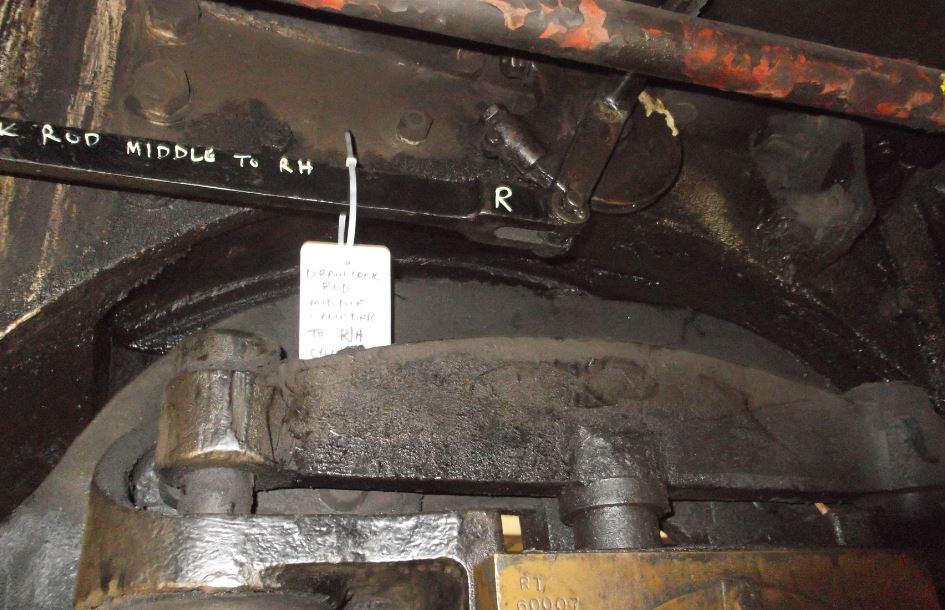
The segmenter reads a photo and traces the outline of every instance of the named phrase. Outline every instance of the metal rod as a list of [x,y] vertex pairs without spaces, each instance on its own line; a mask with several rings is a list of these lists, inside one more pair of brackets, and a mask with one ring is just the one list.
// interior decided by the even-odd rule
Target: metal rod
[[519,50],[765,98],[782,100],[803,106],[870,118],[932,132],[945,132],[945,72],[904,60],[885,58],[702,19],[621,0],[281,0],[317,9],[324,9],[367,20]]
[[[337,213],[349,210],[349,171],[310,159],[291,159],[275,154],[252,154],[116,134],[96,133],[28,121],[13,120],[0,116],[0,174],[9,174],[249,207],[286,209],[301,212]],[[513,204],[504,209],[492,209],[492,193],[503,182],[431,180],[364,169],[359,172],[359,210],[368,218],[391,220],[454,229],[475,240],[556,253],[566,250],[578,228],[555,220],[548,212],[544,190],[516,185]]]

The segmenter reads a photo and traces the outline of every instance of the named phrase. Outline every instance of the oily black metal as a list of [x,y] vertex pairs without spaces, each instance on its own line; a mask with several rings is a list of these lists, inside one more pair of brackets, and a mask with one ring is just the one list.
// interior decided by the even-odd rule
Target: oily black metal
[[[489,103],[507,103],[537,131],[576,122],[584,108],[571,93],[542,96],[547,112],[531,114],[503,90],[503,84],[525,82],[497,78],[495,49],[452,48],[428,39],[389,36],[396,31],[334,18],[303,19],[304,10],[261,10],[259,3],[242,3],[251,10],[222,10],[225,5],[205,2],[198,29],[183,28],[188,44],[167,44],[147,27],[147,2],[105,3],[50,3],[45,11],[0,11],[7,43],[0,51],[2,106],[49,121],[166,140],[209,142],[240,151],[244,141],[283,139],[285,124],[297,135],[293,156],[331,148],[334,125],[369,126],[386,172],[452,177],[457,173],[489,175],[489,163],[472,155],[480,133],[464,131]],[[660,138],[623,138],[596,194],[618,202],[647,178],[660,188],[643,193],[647,202],[670,186],[679,166],[679,140],[686,140],[686,163],[679,187],[639,217],[593,219],[584,243],[570,260],[552,262],[482,247],[429,228],[365,222],[364,239],[392,246],[398,276],[470,277],[532,287],[536,298],[563,292],[694,308],[751,329],[792,351],[843,389],[869,380],[906,378],[932,387],[925,374],[940,360],[916,356],[936,336],[907,324],[923,301],[901,294],[888,250],[913,245],[909,238],[887,243],[875,222],[847,252],[818,276],[785,278],[752,248],[760,210],[770,205],[768,190],[751,176],[752,158],[743,148],[765,125],[765,105],[688,90],[662,90],[660,94],[682,128],[680,138],[666,137],[660,118],[651,122]],[[3,178],[0,187],[0,281],[9,295],[2,306],[0,381],[8,408],[0,417],[5,468],[2,512],[7,513],[34,488],[106,399],[104,387],[120,387],[128,377],[116,371],[145,356],[130,350],[146,328],[164,338],[146,348],[163,352],[188,330],[292,288],[298,247],[305,239],[333,239],[332,218],[281,216],[130,193]],[[929,65],[941,57],[941,38],[921,33],[940,31],[941,12],[925,0],[879,4],[867,11],[853,1],[792,1],[789,8],[716,0],[709,6],[715,19],[893,56],[917,57]],[[194,89],[190,116],[177,127],[147,126],[127,103],[136,66],[158,58],[174,60],[189,72]],[[416,148],[385,146],[407,108],[422,108],[435,120],[429,139]],[[548,79],[593,89],[592,74],[536,58],[535,82],[546,92]],[[270,109],[268,120],[246,122],[237,110],[262,105]],[[105,314],[128,297],[120,325],[113,329]],[[450,311],[458,319],[485,306],[477,298]],[[675,171],[649,169],[664,153],[676,162]],[[899,148],[881,151],[891,164],[901,166]],[[442,134],[458,134],[447,152]],[[929,149],[927,139],[912,138],[918,149]],[[699,323],[687,326],[690,336],[699,336]],[[908,224],[924,231],[921,216]],[[542,141],[562,146],[544,131]],[[107,380],[109,355],[116,364]]]
[[[574,128],[573,135],[556,174],[545,168],[546,154],[540,144],[534,143],[526,127],[517,122],[503,107],[491,106],[485,117],[490,129],[486,135],[485,144],[494,154],[504,157],[522,173],[543,187],[552,188],[550,207],[553,214],[562,222],[580,225],[587,221],[590,211],[590,202],[622,136],[626,135],[625,128],[639,96],[646,86],[645,78],[630,73],[606,78],[588,104],[581,118]],[[626,213],[635,211],[653,199],[650,189],[663,194],[666,182],[640,187],[640,175],[633,175],[629,181],[637,188],[622,188],[620,200],[615,202],[608,201],[606,191],[593,201],[597,211]],[[634,154],[634,164],[656,159],[658,168],[664,164],[674,168],[673,154]],[[687,1],[667,4],[670,10],[697,15],[704,3]],[[679,172],[669,169],[669,183]],[[627,173],[644,174],[648,172],[624,172],[625,179]],[[672,137],[679,136],[673,127]]]
[[773,114],[751,147],[755,170],[762,176],[774,202],[764,210],[758,226],[759,248],[785,276],[809,275],[825,268],[849,250],[854,242],[874,220],[876,211],[866,172],[863,130],[854,122],[824,116]]
[[[164,397],[156,463],[165,482],[179,486],[181,474],[202,468],[228,466],[256,473],[258,490],[295,484],[420,492],[556,497],[575,484],[592,486],[602,479],[661,481],[673,499],[834,499],[939,487],[944,479],[945,428],[921,391],[908,385],[876,384],[842,395],[754,370],[676,350],[643,345],[540,339],[478,339],[390,347],[284,364],[278,374],[220,369],[182,372],[169,385]],[[639,503],[657,505],[650,492]],[[888,439],[877,452],[876,438]]]
[[782,100],[804,106],[870,118],[932,132],[945,131],[945,72],[903,60],[879,57],[698,18],[623,0],[592,0],[541,2],[522,0],[408,0],[286,0],[314,9],[335,11],[358,18],[565,59],[614,68],[758,97]]
[[665,123],[665,117],[648,111],[643,104],[637,104],[630,116],[602,175],[594,190],[590,205],[594,212],[623,214],[636,212],[652,204],[669,191],[676,182],[682,166],[682,137],[672,132]]
[[899,313],[903,327],[912,328],[923,339],[917,347],[915,356],[928,363],[927,369],[928,383],[937,397],[945,397],[945,373],[942,366],[945,351],[945,252],[935,240],[935,231],[942,231],[942,225],[934,220],[927,222],[922,208],[938,208],[943,204],[936,196],[935,186],[945,183],[940,177],[942,169],[938,168],[915,177],[907,184],[902,197],[883,210],[883,235],[890,248],[892,263],[899,273],[899,297],[888,305]]
[[[348,205],[348,170],[302,159],[218,150],[211,147],[92,132],[0,117],[0,172],[235,205],[285,209],[297,212],[344,212]],[[364,217],[406,221],[450,228],[480,241],[539,250],[546,253],[567,251],[575,231],[574,225],[560,222],[552,215],[540,190],[524,187],[426,180],[404,175],[383,175],[364,170],[358,174],[359,211]]]
[[[167,486],[214,463],[245,473],[250,459],[260,489],[324,483],[369,490],[400,485],[422,492],[560,495],[558,513],[519,506],[545,522],[549,547],[556,516],[573,527],[574,549],[619,550],[661,547],[660,519],[670,511],[669,498],[769,499],[778,502],[875,498],[878,491],[893,491],[885,497],[933,501],[941,486],[945,428],[915,387],[879,383],[843,395],[709,358],[645,345],[526,339],[484,339],[401,346],[347,353],[306,362],[264,363],[274,352],[270,341],[235,331],[214,330],[192,336],[166,360],[166,369],[180,371],[164,394],[159,425],[147,424],[117,441],[98,463],[89,496],[87,531],[76,577],[76,606],[81,608],[192,594],[294,593],[332,599],[372,591],[373,578],[354,577],[343,564],[411,564],[410,575],[432,561],[454,568],[438,574],[439,590],[423,582],[428,607],[476,607],[471,568],[502,548],[497,513],[488,509],[405,515],[241,514],[223,507],[210,514],[176,511],[139,497],[149,485],[129,485],[148,458],[156,436],[156,472]],[[254,392],[248,378],[236,380],[239,372],[279,385],[279,393]],[[188,401],[174,388],[199,373],[210,385],[192,382]],[[230,392],[212,391],[216,379],[224,379]],[[836,519],[835,532],[845,531],[848,523]],[[509,506],[509,498],[498,498],[494,507]]]
[[[80,608],[186,594],[292,593],[330,600],[371,591],[374,578],[354,577],[342,563],[412,564],[411,575],[430,561],[453,567],[419,588],[432,596],[424,607],[476,607],[471,568],[502,548],[497,512],[487,510],[380,516],[271,514],[255,516],[221,508],[212,515],[158,508],[142,511],[141,486],[127,487],[157,439],[157,471],[166,484],[176,483],[172,474],[201,472],[210,461],[245,472],[246,459],[256,456],[261,488],[275,485],[280,462],[294,472],[296,483],[334,482],[370,489],[398,484],[463,493],[496,491],[562,493],[559,517],[573,526],[576,549],[628,549],[660,546],[659,519],[669,511],[668,495],[680,494],[679,481],[702,469],[694,479],[740,489],[748,497],[795,501],[807,495],[824,499],[909,485],[926,495],[940,482],[945,431],[913,388],[884,385],[856,390],[845,397],[750,369],[674,350],[596,342],[492,339],[382,348],[267,368],[274,351],[270,341],[234,331],[210,331],[191,337],[167,359],[167,368],[182,371],[170,384],[198,373],[216,377],[254,372],[280,385],[284,403],[269,393],[250,394],[267,413],[249,407],[246,397],[195,390],[191,401],[178,401],[174,389],[166,390],[159,425],[147,424],[117,441],[98,463],[89,496],[87,531],[76,578],[76,605]],[[355,464],[354,472],[342,473],[327,461],[311,462],[314,448],[321,457]],[[331,419],[335,402],[346,410],[345,418]],[[703,487],[682,494],[713,494],[719,490]],[[549,445],[541,438],[555,435],[565,442]],[[267,425],[271,435],[247,433]],[[811,436],[808,425],[818,426],[821,436]],[[181,422],[187,412],[202,421]],[[241,380],[229,390],[253,385]],[[225,449],[213,439],[229,440]],[[502,453],[496,460],[485,449]],[[380,449],[366,452],[366,442]]]
[[[614,339],[614,333],[634,333],[635,328],[619,324],[627,318],[647,320],[645,336],[655,341],[674,341],[684,324],[689,328],[687,348],[698,349],[714,344],[724,351],[712,355],[771,368],[783,376],[799,376],[803,372],[788,366],[794,360],[781,351],[785,361],[778,365],[760,350],[746,332],[703,316],[687,319],[683,313],[638,305],[613,303],[566,293],[541,297],[518,288],[488,284],[425,279],[404,282],[398,289],[397,317],[408,317],[396,324],[400,340],[407,342],[481,334],[484,329],[506,328],[512,320],[525,320],[528,334],[579,334],[574,324],[585,324],[593,317],[594,326],[580,332]],[[10,608],[64,608],[71,604],[89,493],[88,475],[75,473],[91,473],[106,448],[141,421],[154,421],[164,389],[179,365],[172,357],[159,359],[127,385],[118,396],[108,404],[33,496],[0,529],[0,597]],[[354,514],[363,516],[487,509],[521,516],[526,549],[572,550],[571,530],[558,521],[555,498],[447,496],[323,489],[278,489],[256,494],[256,515],[297,514]],[[662,524],[674,544],[701,543],[711,536],[712,544],[766,544],[821,547],[845,543],[863,546],[873,542],[824,517],[809,504],[729,503],[675,503],[673,516]],[[226,322],[222,327],[250,331],[265,328],[292,353],[292,312],[295,299],[287,296],[278,307],[263,303]],[[131,478],[131,495],[140,515],[172,511],[178,501],[159,486],[153,471],[153,459],[140,459]],[[452,304],[478,300],[492,304],[494,311],[475,310],[466,320],[437,320],[435,313]],[[617,339],[632,340],[641,336],[621,334]],[[427,327],[427,322],[444,324],[440,327]],[[831,516],[842,508],[831,506]],[[534,305],[525,307],[520,298]],[[679,506],[688,507],[682,515]]]
[[573,528],[576,548],[590,550],[605,550],[655,548],[661,547],[659,520],[671,511],[666,488],[658,479],[647,479],[627,477],[607,477],[569,487],[561,497],[560,506],[561,518]]
[[[659,196],[678,175],[678,165],[672,153],[650,147],[650,140],[642,143],[649,154],[636,154],[631,165],[639,166],[648,162],[656,164],[656,171],[651,167],[643,171],[622,171],[625,182],[621,185],[619,201],[608,200],[608,191],[606,187],[599,189],[601,179],[622,137],[627,140],[626,128],[639,96],[647,84],[647,80],[631,72],[608,78],[591,101],[577,126],[558,175],[557,187],[552,198],[552,209],[560,219],[571,222],[582,222],[588,215],[593,196],[593,210],[606,213],[627,213],[636,211]],[[698,17],[706,2],[702,0],[667,0],[659,6],[666,10]],[[666,129],[674,139],[678,136],[678,129]],[[658,177],[667,173],[669,177],[661,182]],[[640,129],[632,137],[639,140]],[[652,109],[646,109],[647,117],[652,113]],[[656,176],[655,186],[649,182]]]

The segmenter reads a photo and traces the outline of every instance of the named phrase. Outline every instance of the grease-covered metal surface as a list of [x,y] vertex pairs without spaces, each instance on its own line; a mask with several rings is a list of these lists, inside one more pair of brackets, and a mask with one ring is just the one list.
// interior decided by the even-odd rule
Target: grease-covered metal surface
[[[907,386],[866,386],[856,400],[755,370],[676,350],[643,345],[522,338],[462,340],[381,348],[309,361],[288,362],[283,366],[285,406],[275,403],[270,414],[276,463],[308,481],[436,493],[468,491],[499,495],[557,495],[568,482],[619,476],[658,477],[669,485],[671,497],[701,499],[836,497],[872,492],[893,492],[939,485],[945,480],[945,427],[920,390]],[[921,441],[909,442],[915,428]]]
[[[772,197],[752,168],[747,145],[764,127],[769,109],[760,104],[665,87],[655,93],[678,121],[686,162],[675,189],[636,219],[593,219],[572,259],[548,262],[488,248],[472,248],[441,232],[364,223],[364,239],[392,245],[400,273],[463,275],[529,286],[542,294],[571,291],[694,308],[739,323],[788,348],[844,389],[872,379],[905,378],[935,387],[937,356],[917,357],[935,338],[925,323],[903,324],[935,309],[924,304],[935,298],[920,282],[909,289],[920,296],[905,298],[899,287],[898,267],[890,264],[884,236],[875,221],[839,260],[810,278],[788,277],[769,263],[756,226]],[[10,294],[0,308],[1,386],[9,408],[1,414],[7,493],[0,501],[7,511],[31,491],[103,402],[110,327],[102,322],[107,312],[130,293],[117,341],[157,338],[147,349],[164,350],[166,337],[277,293],[293,283],[298,243],[310,238],[331,239],[334,220],[270,218],[220,239],[211,239],[222,231],[260,218],[190,203],[1,178],[0,283]],[[182,61],[188,56],[210,57],[223,41],[246,69],[224,75],[280,114],[260,112],[260,104],[209,88],[195,89],[191,108],[206,109],[211,119],[187,136],[245,142],[253,146],[282,141],[284,114],[317,112],[289,90],[248,84],[317,61],[319,46],[279,39],[302,33],[311,41],[324,36],[326,23],[334,26],[335,42],[369,40],[379,29],[305,10],[271,12],[254,2],[248,11],[208,3],[216,34],[163,48],[144,28],[138,5],[110,0],[93,3],[20,2],[4,2],[4,92],[26,116],[58,122],[95,115],[84,127],[117,129],[119,123],[155,130],[125,106],[129,80],[137,63],[161,56]],[[942,13],[922,0],[863,7],[849,0],[796,0],[784,5],[715,1],[708,7],[712,18],[890,56],[909,56],[931,64],[940,56]],[[488,79],[494,86],[515,91],[516,110],[527,114],[536,92],[555,112],[527,117],[548,142],[562,143],[583,109],[581,99],[564,96],[544,76],[549,64],[540,61],[535,86]],[[495,71],[501,51],[480,48],[487,60],[475,53],[437,58],[430,46],[386,28],[373,50],[395,45],[403,73],[422,80],[437,66],[462,74]],[[869,167],[878,159],[907,177],[919,157],[935,163],[935,142],[869,128],[865,142]],[[360,91],[376,108],[391,97],[365,63],[346,91]],[[258,76],[244,50],[265,41],[292,55],[268,58],[266,74]],[[604,183],[616,184],[640,153],[633,152],[606,169]],[[347,121],[348,93],[328,101],[332,108],[318,120]],[[402,158],[391,167],[408,172],[425,170],[414,160]],[[592,75],[569,66],[569,78],[594,80]],[[401,87],[395,100],[423,104]],[[437,116],[425,145],[436,146]],[[408,145],[392,139],[389,150],[406,151]],[[396,123],[377,139],[395,138]],[[870,175],[870,181],[887,185],[886,175]],[[424,155],[422,146],[410,148],[412,159]],[[484,86],[487,96],[506,95]]]
[[[841,395],[718,360],[649,345],[520,338],[447,341],[353,351],[323,358],[257,369],[259,381],[267,378],[279,391],[251,398],[257,408],[245,416],[270,425],[270,433],[245,439],[244,451],[271,445],[275,462],[256,467],[256,489],[294,485],[466,494],[559,496],[561,519],[570,524],[575,511],[619,498],[654,506],[657,510],[643,526],[652,530],[644,546],[660,546],[658,517],[669,512],[669,498],[829,502],[916,492],[931,501],[941,489],[945,428],[920,390],[900,384],[872,384]],[[154,445],[157,430],[151,423],[121,438],[105,454],[96,469],[76,586],[77,608],[169,599],[174,595],[260,592],[314,594],[318,600],[345,599],[385,582],[384,570],[408,569],[402,587],[432,569],[440,577],[417,585],[425,594],[423,608],[474,607],[484,588],[473,589],[474,569],[503,548],[497,512],[473,511],[394,516],[298,515],[197,515],[167,510],[143,510],[128,487],[134,471]],[[193,345],[221,345],[229,355],[235,342],[256,366],[260,344],[271,358],[272,345],[231,331],[207,331],[184,344],[174,360],[184,363],[196,356]],[[247,363],[211,355],[194,361],[202,373],[220,374],[228,365],[244,369]],[[198,411],[222,399],[197,390],[190,402]],[[591,548],[637,548],[636,542],[613,544],[597,538]],[[240,467],[240,456],[216,457],[213,464]],[[371,574],[348,564],[391,564]],[[162,415],[159,454],[170,424]],[[550,530],[554,513],[536,513]],[[575,524],[575,548],[586,543]],[[174,485],[165,468],[158,474]]]
[[[792,355],[731,324],[690,312],[600,299],[564,291],[542,296],[522,287],[432,279],[402,278],[396,283],[395,335],[400,342],[466,337],[504,332],[521,336],[553,336],[567,329],[570,334],[662,343],[755,366],[824,386],[826,381],[815,376]],[[121,435],[138,426],[156,422],[164,388],[182,364],[174,357],[160,358],[119,392],[80,436],[41,487],[0,526],[0,607],[12,609],[26,607],[57,610],[71,603],[88,502],[89,485],[95,466],[105,450]],[[711,508],[689,506],[687,513],[710,514],[711,518],[690,518],[672,530],[678,540],[703,540],[695,536],[712,536],[712,542],[778,541],[782,543],[834,544],[835,530],[850,538],[845,527],[835,527],[833,519],[823,519],[809,504],[775,510],[768,504],[738,506],[738,523],[752,523],[752,527],[735,535],[725,524],[732,504],[722,503]],[[494,498],[375,493],[351,510],[357,514],[391,514],[490,507],[505,510],[532,510],[535,500],[524,498]],[[298,297],[294,295],[276,301],[250,306],[220,321],[218,327],[264,333],[283,344],[290,357],[297,357]],[[350,497],[335,498],[315,490],[295,489],[257,493],[257,514],[320,514],[336,512],[350,506]],[[474,308],[450,320],[436,314],[476,301],[489,302],[495,309]],[[147,349],[164,350],[177,343],[180,336],[164,334],[148,338]],[[190,326],[158,325],[164,333],[189,332],[206,321]],[[567,548],[567,539],[558,528],[554,548]],[[796,522],[790,537],[784,533],[788,523]],[[181,315],[181,325],[191,321],[188,315]],[[778,518],[788,511],[790,518]]]
[[[593,219],[573,258],[549,262],[459,242],[455,236],[370,222],[361,227],[366,240],[392,244],[399,275],[425,274],[484,278],[548,300],[548,307],[513,308],[500,316],[484,314],[484,291],[472,289],[427,310],[457,334],[541,327],[532,317],[548,316],[549,324],[573,330],[568,320],[588,313],[554,298],[592,299],[591,294],[694,307],[745,325],[795,352],[844,389],[868,380],[905,377],[941,389],[940,253],[925,237],[936,229],[931,213],[908,202],[869,226],[852,245],[847,237],[826,245],[835,263],[806,275],[784,273],[799,251],[767,246],[756,226],[777,199],[752,165],[748,144],[764,132],[770,108],[683,89],[654,90],[678,123],[681,137],[669,140],[676,160],[684,142],[686,162],[677,188],[636,219]],[[341,19],[300,19],[303,12],[271,13],[255,2],[250,12],[205,2],[212,24],[187,45],[161,46],[143,27],[141,4],[113,0],[79,3],[0,0],[0,111],[95,129],[135,124],[133,132],[170,139],[180,132],[148,124],[125,105],[137,63],[160,56],[204,66],[238,89],[195,88],[195,121],[184,122],[185,139],[235,141],[255,147],[283,145],[289,116],[306,142],[337,158],[327,126],[355,119],[369,125],[379,152],[370,161],[397,172],[456,177],[497,170],[463,148],[476,138],[463,122],[478,107],[503,96],[548,143],[563,144],[584,108],[580,95],[572,98],[548,81],[549,66],[540,60],[536,84],[499,80],[497,49],[450,54],[449,45],[404,38]],[[104,400],[104,387],[122,382],[104,379],[110,341],[161,352],[184,333],[274,294],[291,293],[298,244],[309,238],[332,238],[334,220],[270,217],[217,239],[220,232],[261,218],[183,202],[0,178],[0,283],[9,294],[0,309],[1,456],[5,463],[3,508],[11,508],[37,484]],[[2,606],[57,608],[68,604],[82,527],[88,469],[114,433],[149,407],[126,395],[73,458],[29,505],[4,526],[0,541]],[[934,65],[941,56],[941,13],[921,0],[865,8],[852,0],[799,0],[784,4],[714,1],[713,18]],[[709,526],[681,514],[673,517],[688,527],[667,530],[678,539],[726,544],[784,540],[786,523],[817,523],[797,538],[807,545],[874,539],[849,535],[836,507],[824,516],[805,503],[775,510],[767,503],[694,503]],[[319,73],[330,73],[353,40],[363,53],[357,72],[326,87],[339,95],[313,107],[320,83],[305,81],[306,95],[256,84],[303,72],[323,52],[331,58]],[[869,128],[863,143],[872,173],[878,159],[908,177],[918,157],[936,160],[935,144]],[[394,135],[402,104],[430,112],[433,125],[423,145],[405,143]],[[617,197],[627,192],[624,168],[649,151],[643,145],[607,168]],[[703,342],[704,317],[679,313],[682,341]],[[885,436],[921,452],[924,439],[905,421]],[[935,548],[939,521],[929,520],[905,528]],[[375,71],[387,45],[402,81]],[[888,199],[876,199],[881,209],[898,195],[884,174],[869,174],[870,182],[883,184]],[[279,48],[256,71],[247,48]],[[442,70],[453,74],[453,88],[423,81]],[[792,372],[803,368],[784,353],[775,360]],[[118,301],[126,301],[117,319],[101,322]],[[726,335],[745,363],[755,356]],[[569,78],[596,80],[569,65]],[[483,95],[451,101],[451,91]],[[595,302],[597,315],[621,313]],[[542,100],[552,113],[528,112]],[[595,318],[593,327],[607,332],[608,322]],[[228,71],[237,54],[243,70]],[[440,505],[451,509],[457,500],[440,498]],[[495,506],[511,506],[509,499],[494,498]],[[422,88],[396,87],[413,79]],[[909,148],[932,152],[908,157]],[[850,177],[862,182],[861,167]]]
[[801,115],[774,115],[769,118],[766,129],[760,133],[752,148],[753,161],[774,199],[774,205],[767,210],[758,226],[761,248],[772,264],[781,268],[784,276],[810,275],[828,266],[845,253],[874,220],[876,212],[866,173],[863,134],[857,123],[829,117]]

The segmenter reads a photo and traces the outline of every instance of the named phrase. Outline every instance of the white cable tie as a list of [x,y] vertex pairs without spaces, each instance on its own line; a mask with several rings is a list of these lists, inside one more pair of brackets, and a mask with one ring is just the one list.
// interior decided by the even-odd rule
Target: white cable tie
[[357,216],[357,184],[356,167],[358,162],[354,152],[354,148],[352,135],[350,131],[345,131],[345,137],[347,153],[346,164],[349,174],[349,207],[346,245],[351,248],[354,244]]

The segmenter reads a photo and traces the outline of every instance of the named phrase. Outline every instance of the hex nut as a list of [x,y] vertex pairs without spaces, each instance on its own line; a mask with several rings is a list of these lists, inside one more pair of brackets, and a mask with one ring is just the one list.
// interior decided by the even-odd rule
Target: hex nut
[[133,76],[132,92],[128,99],[128,104],[133,111],[154,124],[166,126],[176,124],[183,120],[189,110],[192,92],[188,74],[180,65],[168,60],[157,60],[140,65]]
[[408,144],[413,145],[418,145],[427,139],[433,124],[432,118],[425,112],[418,110],[409,110],[402,115],[397,127],[397,135],[399,139]]
[[201,12],[198,2],[194,0],[151,0],[148,6],[145,21],[148,29],[151,34],[164,42],[171,44],[182,44],[190,42],[196,38]]

